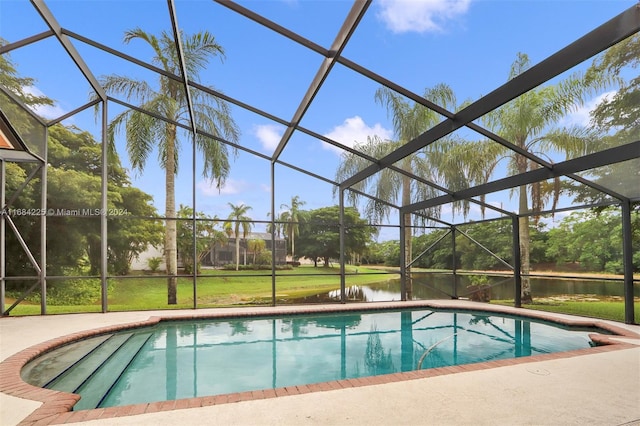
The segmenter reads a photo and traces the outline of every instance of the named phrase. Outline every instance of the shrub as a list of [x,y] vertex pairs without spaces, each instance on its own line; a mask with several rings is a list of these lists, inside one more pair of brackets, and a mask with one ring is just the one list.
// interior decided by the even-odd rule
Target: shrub
[[[258,265],[250,264],[248,265],[239,265],[238,271],[257,270],[266,270],[271,271],[272,268],[271,265]],[[276,265],[275,270],[292,270],[294,266],[290,265]],[[237,265],[233,264],[227,264],[223,266],[223,270],[235,270]]]
[[147,260],[147,264],[150,269],[152,272],[156,272],[158,269],[163,260],[162,257],[152,257]]
[[[94,278],[90,279],[70,279],[58,281],[47,281],[47,304],[52,306],[69,305],[86,305],[94,303],[100,300],[101,296],[101,285],[99,279]],[[40,291],[36,290],[24,299],[33,303],[39,303],[41,299],[41,295]],[[17,298],[21,295],[17,292],[8,292],[7,295],[11,297]]]

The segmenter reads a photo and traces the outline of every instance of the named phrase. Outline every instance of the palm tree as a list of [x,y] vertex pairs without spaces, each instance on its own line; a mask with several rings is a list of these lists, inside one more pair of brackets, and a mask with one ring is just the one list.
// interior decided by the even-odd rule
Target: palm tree
[[285,232],[291,243],[291,252],[292,260],[295,260],[295,236],[299,234],[299,222],[301,218],[300,209],[305,203],[304,201],[300,201],[299,196],[295,195],[291,200],[291,205],[282,204],[281,208],[287,209],[280,214],[280,220],[287,222],[284,226]]
[[233,236],[235,237],[236,257],[236,271],[239,271],[239,264],[240,230],[242,230],[242,238],[246,239],[247,236],[250,232],[252,227],[251,220],[252,219],[245,214],[252,208],[243,204],[237,205],[237,206],[229,202],[228,204],[232,210],[224,224],[225,231],[229,237]]
[[216,247],[222,246],[227,243],[228,239],[226,232],[214,229],[210,236],[209,245],[210,243],[210,250],[213,252],[214,266],[218,266],[216,261],[217,257],[216,251]]
[[[283,225],[281,222],[281,216],[278,214],[276,214],[273,221],[267,224],[266,227],[266,232],[270,234],[273,232],[274,233],[276,238],[280,237],[283,231]],[[271,212],[267,212],[267,217],[271,216]]]
[[247,240],[247,249],[253,253],[253,263],[254,267],[257,266],[257,261],[258,255],[262,254],[266,247],[266,243],[265,240],[258,238],[254,239]]
[[[383,140],[376,136],[368,137],[366,143],[356,144],[355,149],[370,157],[380,159],[410,141],[441,121],[442,117],[437,113],[418,104],[408,102],[404,97],[384,86],[376,91],[375,100],[386,107],[394,128],[395,141]],[[356,184],[353,188],[373,195],[376,199],[368,199],[365,205],[365,215],[374,222],[379,222],[388,217],[391,208],[385,203],[396,203],[399,197],[402,206],[440,195],[433,186],[415,183],[410,177],[387,168],[378,173]],[[431,166],[429,159],[431,149],[423,149],[417,153],[406,157],[401,162],[400,167],[432,182],[436,182],[441,178],[438,174],[438,169]],[[426,89],[424,95],[426,99],[448,109],[456,109],[456,98],[451,88],[443,83]],[[336,173],[336,180],[341,181],[353,175],[372,163],[358,154],[343,154],[343,159]],[[411,237],[412,232],[410,215],[406,215],[403,219],[405,227],[405,266],[412,261]],[[407,270],[407,299],[412,299],[412,284],[409,270]],[[351,190],[347,196],[355,206],[359,195]],[[430,213],[437,216],[439,212],[435,211]]]
[[[165,170],[165,214],[166,220],[164,250],[168,279],[168,304],[177,304],[177,260],[176,227],[175,189],[175,177],[178,167],[180,140],[175,122],[189,124],[190,120],[187,97],[182,82],[159,74],[157,90],[145,82],[118,75],[110,75],[100,79],[106,92],[115,95],[122,95],[129,101],[137,102],[140,108],[168,120],[164,121],[138,110],[128,110],[117,115],[109,125],[109,141],[113,145],[115,135],[124,127],[128,153],[133,169],[142,172],[151,153],[157,148],[160,165]],[[199,130],[236,143],[239,138],[239,131],[230,114],[230,108],[227,103],[200,90],[190,90],[195,121]],[[189,79],[198,82],[200,71],[206,68],[210,58],[217,56],[224,58],[223,49],[209,32],[205,31],[183,38],[184,59]],[[169,33],[163,31],[159,38],[136,27],[136,29],[125,32],[124,43],[139,40],[146,42],[154,52],[152,63],[172,75],[181,75],[179,59],[174,39]],[[195,146],[204,158],[203,176],[214,181],[219,188],[224,182],[230,171],[227,145],[198,133],[195,136]]]
[[[564,154],[567,159],[574,158],[594,151],[598,139],[591,130],[579,127],[556,127],[560,120],[585,102],[586,97],[606,84],[606,79],[597,77],[587,78],[575,74],[553,85],[538,88],[523,94],[507,104],[484,117],[484,121],[488,128],[525,151],[540,156],[550,152]],[[553,183],[541,182],[527,186],[521,186],[518,190],[519,213],[524,214],[541,211],[551,198],[554,208],[561,192],[560,180],[556,178]],[[475,150],[478,163],[484,163],[487,180],[502,158],[508,159],[508,168],[513,172],[522,174],[540,167],[538,163],[505,148],[497,150],[485,151],[484,155]],[[521,298],[523,303],[532,303],[529,275],[530,269],[530,247],[529,216],[522,216],[519,223],[521,258],[521,269],[523,274]],[[509,79],[514,78],[529,68],[530,64],[527,54],[519,53],[511,68]],[[549,156],[546,161],[554,162]]]

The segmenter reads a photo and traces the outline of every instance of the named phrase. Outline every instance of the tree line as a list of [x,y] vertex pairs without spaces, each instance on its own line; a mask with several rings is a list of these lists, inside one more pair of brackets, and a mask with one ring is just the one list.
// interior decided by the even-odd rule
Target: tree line
[[[623,274],[622,255],[622,222],[619,209],[610,208],[601,211],[589,210],[574,212],[566,217],[556,226],[550,228],[541,222],[530,226],[530,256],[533,269],[616,274]],[[413,265],[420,268],[452,270],[454,263],[457,269],[478,270],[508,271],[509,267],[504,264],[513,265],[512,232],[511,220],[495,220],[478,223],[472,223],[458,226],[455,238],[456,256],[454,260],[452,237],[446,235],[450,230],[440,229],[414,237],[412,241],[414,253],[421,253]],[[385,265],[397,267],[400,263],[400,249],[398,240],[371,243],[362,257],[362,263]],[[632,213],[633,232],[632,237],[634,247],[640,246],[640,213],[636,211]],[[640,271],[640,251],[633,252],[633,263],[634,271]]]

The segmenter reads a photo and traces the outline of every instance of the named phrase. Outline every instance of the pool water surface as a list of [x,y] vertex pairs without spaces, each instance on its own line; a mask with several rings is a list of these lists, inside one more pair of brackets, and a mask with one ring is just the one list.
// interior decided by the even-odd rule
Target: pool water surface
[[[419,309],[368,313],[351,312],[336,314],[299,315],[274,318],[244,318],[240,319],[163,321],[155,325],[94,338],[63,347],[46,355],[46,361],[37,359],[26,366],[22,374],[25,381],[49,388],[77,393],[83,397],[73,409],[117,406],[275,388],[448,366],[587,348],[593,345],[588,335],[594,330],[573,331],[546,323],[521,318],[469,312],[436,311]],[[64,365],[63,371],[52,372],[57,365]]]

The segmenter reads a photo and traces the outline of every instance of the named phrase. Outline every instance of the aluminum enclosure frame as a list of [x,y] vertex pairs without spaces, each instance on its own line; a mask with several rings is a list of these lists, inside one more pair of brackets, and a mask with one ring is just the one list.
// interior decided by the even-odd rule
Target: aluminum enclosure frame
[[[76,40],[154,72],[182,83],[188,100],[189,124],[171,122],[190,132],[192,137],[202,134],[270,162],[271,188],[275,187],[275,166],[280,165],[333,185],[338,195],[340,210],[340,248],[341,303],[345,303],[345,227],[344,223],[345,191],[360,192],[352,187],[384,169],[390,169],[444,192],[443,196],[403,206],[393,206],[401,217],[418,214],[421,210],[463,200],[475,203],[512,219],[515,289],[515,305],[520,306],[519,294],[521,278],[518,226],[519,215],[473,199],[475,197],[560,176],[569,178],[618,200],[622,213],[623,231],[625,303],[625,322],[634,322],[632,253],[630,220],[632,203],[640,201],[637,197],[632,199],[575,174],[581,171],[640,158],[640,141],[556,164],[545,161],[475,123],[478,118],[640,31],[640,6],[631,7],[619,15],[457,113],[450,112],[341,55],[371,4],[371,0],[356,0],[330,47],[325,48],[234,2],[219,0],[215,2],[322,56],[323,60],[291,119],[287,120],[191,81],[187,73],[174,0],[166,1],[181,68],[181,75],[173,75],[141,60],[108,47],[62,27],[43,0],[30,0],[49,30],[0,47],[0,55],[52,37],[61,44],[96,94],[96,99],[44,125],[50,126],[93,106],[101,105],[102,146],[101,229],[101,259],[102,312],[108,312],[107,293],[107,225],[106,209],[107,205],[107,110],[110,102],[141,111],[163,120],[167,120],[107,94],[72,42]],[[444,116],[445,120],[380,160],[369,157],[299,125],[335,64],[340,64],[355,72],[403,95],[415,102]],[[505,178],[456,192],[441,187],[393,164],[463,127],[468,128],[540,165],[538,170]],[[197,127],[190,92],[197,89],[283,125],[286,129],[273,154],[269,156],[212,135],[205,134]],[[371,162],[369,167],[341,182],[333,181],[281,160],[281,155],[294,132],[300,132],[340,147]],[[46,250],[43,249],[41,280],[42,286],[42,314],[46,314]],[[405,278],[411,267],[403,262],[400,267],[404,299],[405,295]],[[43,187],[42,207],[46,209],[46,164],[42,171]],[[193,274],[193,309],[197,308],[197,275]],[[401,251],[404,252],[404,221],[398,225]],[[272,305],[276,303],[275,269],[272,269]],[[455,224],[432,218],[427,218],[450,227],[455,242]],[[275,224],[275,194],[271,191],[271,218]],[[192,186],[194,213],[191,220],[196,221],[195,175]],[[2,287],[4,291],[4,259],[0,259]],[[196,160],[194,147],[192,165],[195,171]],[[46,230],[46,216],[40,225]],[[4,313],[4,293],[0,297]],[[375,199],[372,194],[360,194]],[[42,237],[43,248],[47,241]],[[4,224],[2,231],[4,247]],[[272,242],[276,239],[272,231]]]

